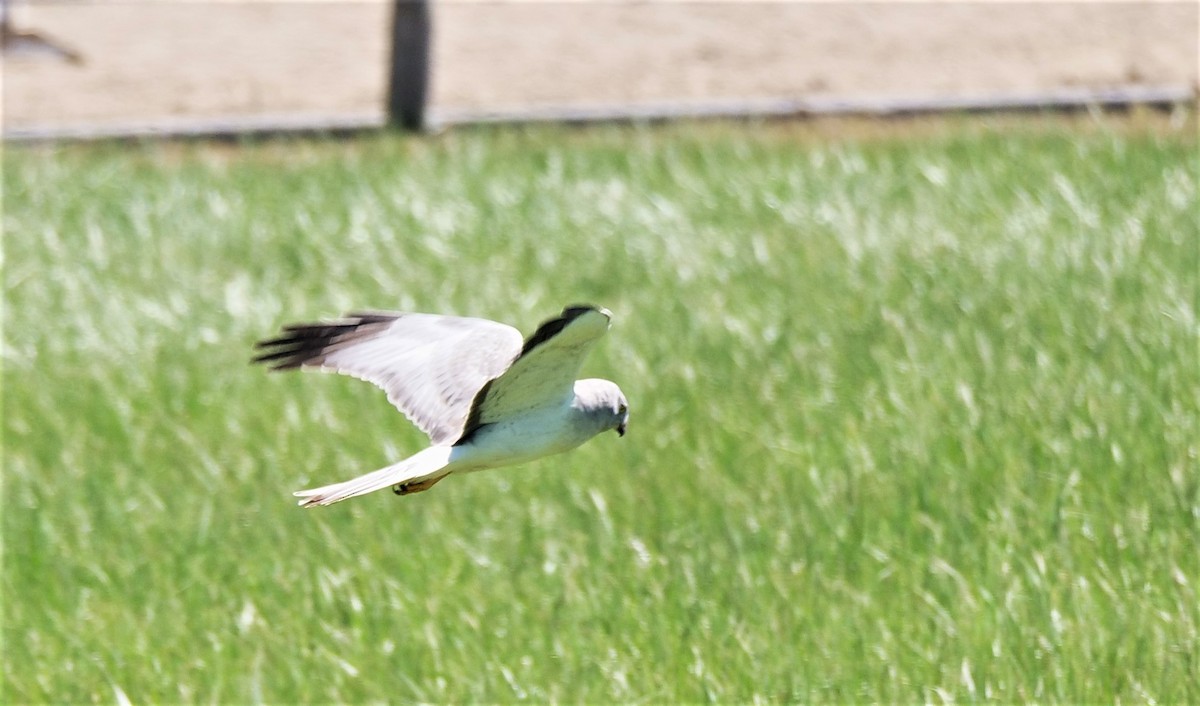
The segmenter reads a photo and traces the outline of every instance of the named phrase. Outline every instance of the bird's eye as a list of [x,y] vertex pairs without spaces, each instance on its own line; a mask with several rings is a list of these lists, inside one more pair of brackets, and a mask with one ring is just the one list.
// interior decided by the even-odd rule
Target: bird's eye
[[627,406],[623,404],[621,404],[618,408],[618,414],[624,415],[627,411]]

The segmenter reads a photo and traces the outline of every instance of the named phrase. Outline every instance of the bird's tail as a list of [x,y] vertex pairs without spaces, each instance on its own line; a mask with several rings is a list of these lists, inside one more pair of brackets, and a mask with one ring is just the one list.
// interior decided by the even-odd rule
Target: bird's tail
[[298,504],[304,507],[323,506],[386,488],[397,484],[427,481],[439,479],[451,471],[448,467],[452,446],[433,446],[397,463],[350,480],[317,488],[294,492],[295,496],[301,498]]

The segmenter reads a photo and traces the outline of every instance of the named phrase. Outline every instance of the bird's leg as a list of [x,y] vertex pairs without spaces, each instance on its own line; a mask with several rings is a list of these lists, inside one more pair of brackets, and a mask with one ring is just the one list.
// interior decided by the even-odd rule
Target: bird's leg
[[393,492],[397,495],[405,495],[424,491],[428,489],[445,477],[443,475],[424,480],[397,484],[392,487]]

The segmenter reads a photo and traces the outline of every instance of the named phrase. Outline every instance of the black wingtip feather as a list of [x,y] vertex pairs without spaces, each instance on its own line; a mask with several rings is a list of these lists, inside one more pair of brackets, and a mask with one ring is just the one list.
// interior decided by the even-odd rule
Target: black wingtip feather
[[552,338],[559,333],[568,325],[577,318],[589,312],[600,312],[599,307],[586,304],[578,304],[565,307],[559,317],[543,322],[534,333],[525,340],[521,355],[525,355],[536,347]]
[[311,364],[320,364],[325,352],[331,347],[360,335],[363,327],[378,324],[388,324],[396,319],[397,315],[364,312],[351,314],[340,320],[330,322],[291,324],[282,327],[283,335],[257,342],[254,347],[266,350],[252,359],[252,363],[270,364],[270,370],[287,370],[299,368]]

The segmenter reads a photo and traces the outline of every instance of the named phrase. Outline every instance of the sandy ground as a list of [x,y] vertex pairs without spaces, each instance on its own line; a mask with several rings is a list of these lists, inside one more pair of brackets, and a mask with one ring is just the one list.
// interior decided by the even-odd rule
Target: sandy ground
[[[1196,87],[1200,2],[1061,3],[653,2],[442,2],[435,3],[431,113],[477,111],[549,105],[810,97],[949,97],[1133,86]],[[41,0],[13,0],[15,29],[35,32],[78,54],[77,61],[7,55],[3,65],[3,122],[6,128],[142,122],[164,119],[278,115],[380,116],[383,99],[391,2],[101,2],[48,4]]]

